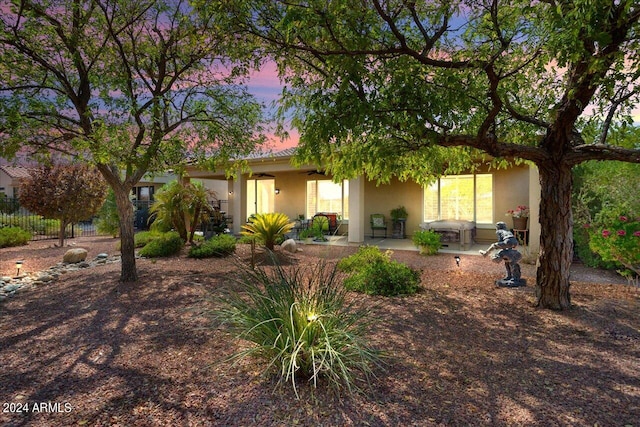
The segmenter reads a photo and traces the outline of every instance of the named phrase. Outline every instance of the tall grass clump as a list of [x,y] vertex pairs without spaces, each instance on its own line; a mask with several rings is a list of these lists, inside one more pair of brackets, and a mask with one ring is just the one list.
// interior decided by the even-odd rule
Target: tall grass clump
[[231,292],[221,298],[221,308],[214,313],[218,321],[222,321],[238,339],[249,341],[253,344],[248,349],[236,352],[229,360],[236,360],[251,356],[265,359],[265,373],[276,371],[279,377],[279,384],[283,382],[290,383],[298,397],[298,385],[301,380],[309,382],[315,390],[322,383],[332,388],[351,392],[358,389],[357,380],[369,379],[373,366],[380,362],[380,353],[368,346],[367,330],[372,320],[366,310],[355,307],[345,300],[346,291],[340,282],[335,268],[329,268],[324,263],[309,268],[295,267],[287,268],[277,265],[270,271],[260,268],[242,267],[238,282],[239,290]]
[[381,252],[377,246],[363,246],[354,254],[341,260],[337,265],[338,269],[349,275],[343,282],[346,289],[373,295],[393,296],[414,294],[418,290],[420,282],[420,273],[406,265],[391,259],[391,251]]

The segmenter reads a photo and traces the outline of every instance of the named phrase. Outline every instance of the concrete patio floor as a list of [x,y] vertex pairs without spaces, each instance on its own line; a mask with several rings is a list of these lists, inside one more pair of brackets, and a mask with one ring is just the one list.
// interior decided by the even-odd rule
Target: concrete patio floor
[[[324,242],[317,241],[313,241],[309,243],[298,241],[298,243],[331,246],[329,245],[346,246],[359,246],[366,245],[377,246],[382,249],[418,251],[418,248],[415,246],[410,238],[401,239],[385,238],[376,238],[366,237],[363,243],[349,243],[346,236],[327,236],[328,241]],[[470,255],[475,255],[480,256],[479,250],[486,250],[491,243],[483,244],[475,243],[471,245],[467,245],[463,251],[458,243],[448,243],[439,250],[440,253],[446,253]]]

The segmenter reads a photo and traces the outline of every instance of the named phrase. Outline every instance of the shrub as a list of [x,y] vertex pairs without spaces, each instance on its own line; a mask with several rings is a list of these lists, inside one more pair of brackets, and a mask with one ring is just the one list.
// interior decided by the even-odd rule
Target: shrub
[[6,216],[0,219],[0,227],[18,227],[28,231],[35,235],[48,236],[57,237],[60,229],[60,221],[53,219],[45,219],[38,215],[12,215],[10,216]]
[[134,245],[137,249],[145,246],[152,241],[157,239],[163,236],[164,232],[152,231],[142,231],[134,234]]
[[588,227],[590,236],[589,247],[605,261],[615,262],[616,264],[634,272],[636,275],[640,275],[640,218],[632,214],[622,214],[609,210],[603,210],[598,218],[598,223]]
[[257,214],[253,215],[250,222],[242,226],[243,230],[242,235],[255,235],[264,243],[266,248],[273,251],[276,241],[287,233],[290,232],[294,225],[289,219],[288,216],[282,213],[267,213],[263,214]]
[[139,255],[145,257],[151,258],[171,256],[179,252],[184,245],[184,242],[177,232],[167,232],[169,233],[164,233],[149,242],[140,250]]
[[0,228],[0,248],[10,247],[17,246],[26,245],[28,241],[32,239],[32,234],[28,231],[22,229],[18,227],[7,227],[3,228]]
[[285,269],[279,265],[269,272],[263,269],[242,268],[238,282],[240,290],[221,297],[222,308],[213,314],[217,319],[227,324],[236,337],[254,343],[250,348],[235,353],[230,360],[253,356],[266,359],[266,371],[275,369],[279,377],[279,384],[283,381],[291,384],[297,397],[297,386],[299,379],[307,380],[315,389],[320,380],[326,381],[330,387],[352,391],[358,388],[354,381],[361,373],[368,379],[374,365],[379,363],[381,354],[367,345],[366,331],[372,320],[364,308],[356,308],[345,300],[346,291],[339,281],[335,268],[329,269],[324,263],[311,267]]
[[420,249],[420,253],[426,255],[435,255],[442,246],[441,239],[441,235],[431,230],[420,230],[413,233],[412,242]]
[[222,234],[213,237],[209,240],[197,246],[192,246],[189,252],[188,256],[194,258],[223,257],[234,253],[236,248],[236,237],[226,234]]
[[390,259],[391,251],[383,253],[375,246],[361,247],[357,253],[340,261],[337,266],[342,272],[351,273],[345,280],[344,284],[346,289],[373,295],[393,296],[405,294],[413,294],[418,290],[420,281],[420,273],[406,265]]
[[357,253],[348,257],[341,259],[338,264],[338,269],[347,273],[358,271],[362,269],[365,265],[380,262],[386,262],[390,261],[391,251],[381,252],[377,246],[362,246],[358,249]]

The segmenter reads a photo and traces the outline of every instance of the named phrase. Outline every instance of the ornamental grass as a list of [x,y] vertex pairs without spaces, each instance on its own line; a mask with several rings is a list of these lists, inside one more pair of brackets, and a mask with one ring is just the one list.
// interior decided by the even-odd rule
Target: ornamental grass
[[237,281],[240,288],[219,298],[222,308],[213,313],[216,319],[222,322],[237,339],[249,341],[252,345],[246,349],[235,352],[227,361],[236,361],[251,356],[264,360],[264,374],[275,373],[278,377],[278,384],[289,382],[298,398],[298,387],[301,380],[310,383],[313,390],[323,385],[336,390],[352,392],[360,389],[358,383],[369,380],[375,366],[380,364],[382,354],[368,345],[367,331],[372,321],[366,309],[356,307],[346,299],[347,292],[339,279],[336,269],[322,263],[311,267],[285,267],[278,265],[271,269],[242,267]]

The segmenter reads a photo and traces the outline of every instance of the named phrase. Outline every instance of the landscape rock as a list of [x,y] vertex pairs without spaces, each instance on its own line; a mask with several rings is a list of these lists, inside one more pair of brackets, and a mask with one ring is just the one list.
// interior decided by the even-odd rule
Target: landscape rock
[[63,258],[63,262],[71,264],[80,263],[86,259],[88,253],[86,249],[80,248],[74,248],[69,250],[64,254]]
[[286,239],[281,245],[282,249],[291,253],[296,253],[297,251],[297,244],[295,240],[293,239]]
[[[98,259],[88,262],[80,261],[76,263],[59,262],[55,265],[46,270],[27,274],[23,274],[18,277],[0,277],[0,302],[4,301],[9,297],[13,297],[19,292],[30,288],[34,288],[41,285],[47,285],[53,283],[62,275],[68,272],[97,266],[107,264],[120,262],[122,258],[118,255],[116,256]],[[86,257],[86,250],[82,249],[84,251]]]

